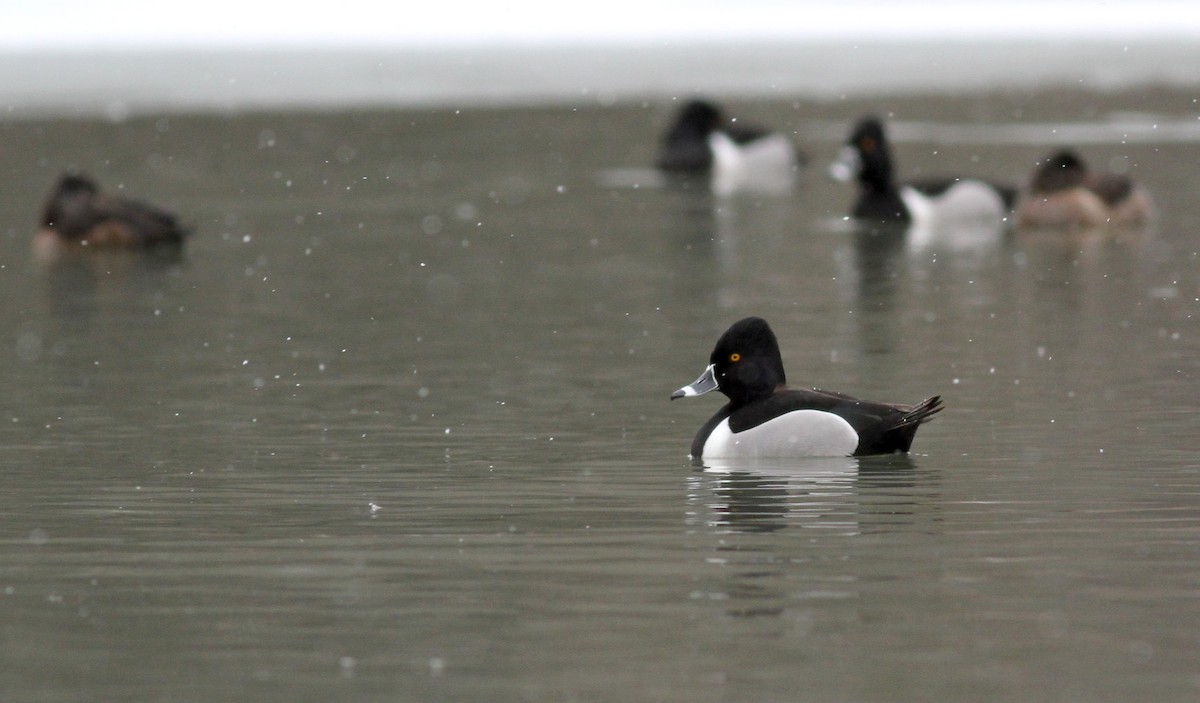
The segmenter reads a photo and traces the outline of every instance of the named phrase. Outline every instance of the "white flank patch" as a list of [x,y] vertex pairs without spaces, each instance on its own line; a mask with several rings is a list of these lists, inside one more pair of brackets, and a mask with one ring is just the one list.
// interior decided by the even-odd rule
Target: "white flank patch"
[[797,165],[795,147],[784,135],[771,134],[744,144],[738,144],[723,132],[715,132],[709,136],[709,145],[713,152],[712,188],[717,195],[727,195],[742,191],[778,194],[783,194],[794,188],[797,178]]
[[911,223],[908,233],[908,245],[915,250],[932,246],[938,246],[953,249],[971,249],[994,246],[1001,240],[1006,212],[1003,201],[991,186],[975,180],[962,180],[937,197],[930,198],[910,187],[900,188],[900,195],[911,215]]
[[837,415],[815,410],[798,410],[786,414],[740,433],[731,432],[727,418],[717,426],[706,441],[703,451],[703,459],[716,458],[802,457],[844,457],[853,454],[858,445],[858,435],[846,421]]

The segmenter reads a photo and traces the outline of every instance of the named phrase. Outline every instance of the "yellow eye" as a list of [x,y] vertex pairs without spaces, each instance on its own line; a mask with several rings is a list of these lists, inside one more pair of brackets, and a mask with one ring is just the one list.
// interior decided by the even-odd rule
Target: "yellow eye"
[[742,356],[738,353],[734,353],[730,355],[729,360],[732,362],[736,362],[740,361],[741,357]]

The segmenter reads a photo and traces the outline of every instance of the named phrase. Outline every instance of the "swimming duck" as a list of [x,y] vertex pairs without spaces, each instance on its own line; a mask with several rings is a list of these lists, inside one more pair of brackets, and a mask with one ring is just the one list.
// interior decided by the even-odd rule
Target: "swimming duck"
[[895,181],[890,147],[882,121],[875,117],[865,117],[856,125],[838,158],[830,167],[830,176],[844,182],[857,179],[860,192],[852,210],[853,218],[878,223],[910,223],[920,226],[935,226],[957,222],[1002,221],[1010,210],[1015,199],[1015,189],[972,178],[935,178],[900,184]]
[[718,340],[705,371],[695,382],[672,393],[671,399],[695,396],[719,389],[730,401],[702,426],[693,440],[690,452],[694,460],[716,458],[857,456],[908,452],[918,427],[944,408],[939,396],[933,396],[913,406],[862,401],[840,393],[787,387],[778,341],[768,323],[760,317],[748,317],[733,324]]
[[740,125],[726,118],[717,106],[708,101],[696,99],[688,102],[680,109],[675,121],[664,137],[659,152],[657,164],[662,171],[686,175],[711,175],[714,190],[724,193],[740,190],[787,190],[794,185],[802,158],[794,145],[786,136],[756,127]]
[[35,237],[35,249],[60,248],[73,245],[107,249],[148,247],[160,245],[180,245],[189,233],[180,223],[175,215],[141,201],[109,195],[102,192],[95,181],[84,175],[68,174],[62,176],[50,194],[44,208],[40,229]]
[[1020,226],[1056,228],[1091,227],[1106,225],[1142,225],[1155,219],[1155,208],[1149,195],[1143,188],[1128,177],[1114,173],[1091,171],[1076,153],[1070,150],[1061,150],[1047,157],[1034,171],[1027,191],[1022,197],[1017,209],[1017,221]]

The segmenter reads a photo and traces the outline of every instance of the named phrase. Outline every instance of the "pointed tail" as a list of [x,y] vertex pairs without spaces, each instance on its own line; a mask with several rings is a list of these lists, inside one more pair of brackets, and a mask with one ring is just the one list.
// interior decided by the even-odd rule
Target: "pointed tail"
[[904,414],[897,418],[895,425],[886,433],[893,438],[894,445],[904,452],[909,451],[916,432],[920,425],[931,420],[932,416],[944,410],[940,396],[932,396],[907,410]]
[[940,396],[935,395],[914,406],[898,419],[897,427],[913,424],[922,424],[929,421],[934,415],[940,412],[944,409]]

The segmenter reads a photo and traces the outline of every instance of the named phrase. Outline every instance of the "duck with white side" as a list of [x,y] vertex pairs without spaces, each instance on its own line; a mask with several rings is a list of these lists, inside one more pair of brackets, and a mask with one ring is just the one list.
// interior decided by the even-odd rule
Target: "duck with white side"
[[787,387],[778,341],[765,319],[750,316],[733,324],[719,339],[711,355],[709,365],[697,381],[672,393],[671,399],[696,396],[719,389],[730,401],[702,426],[694,438],[691,449],[692,459],[818,457],[878,455],[909,451],[918,427],[944,408],[938,395],[912,406],[864,401],[840,393]]
[[904,183],[896,183],[890,145],[882,121],[869,115],[858,122],[836,160],[830,166],[830,176],[842,182],[857,181],[859,191],[851,213],[855,219],[874,224],[896,223],[909,225],[911,231],[926,235],[964,226],[992,234],[997,234],[1013,208],[1017,189],[976,178],[960,177],[933,178]]
[[685,103],[680,109],[674,122],[663,138],[657,162],[659,168],[666,173],[709,176],[713,191],[719,195],[728,195],[740,191],[786,193],[795,187],[803,158],[787,136],[756,127],[741,125],[725,116],[719,107],[708,101],[696,99]]

